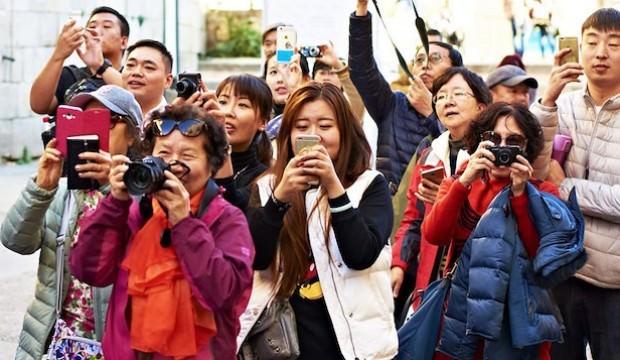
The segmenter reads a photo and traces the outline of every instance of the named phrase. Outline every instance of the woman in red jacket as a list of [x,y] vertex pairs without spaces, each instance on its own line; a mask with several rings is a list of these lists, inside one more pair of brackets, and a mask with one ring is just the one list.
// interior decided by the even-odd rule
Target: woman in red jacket
[[[545,182],[532,178],[533,169],[531,163],[539,154],[543,146],[542,130],[536,118],[524,107],[500,103],[492,105],[486,110],[472,123],[468,134],[465,138],[471,156],[464,170],[455,176],[443,180],[435,203],[422,224],[422,237],[431,244],[448,247],[445,269],[452,269],[471,233],[495,196],[509,185],[512,191],[511,206],[517,220],[519,235],[530,258],[535,256],[539,243],[539,236],[529,215],[528,200],[525,190],[528,180],[541,190],[559,196],[557,186],[549,182]],[[549,359],[550,344],[546,343],[541,347],[540,359]]]
[[[442,167],[442,177],[453,175],[456,171],[469,157],[464,145],[463,139],[471,123],[481,111],[485,109],[492,101],[491,93],[481,77],[463,67],[452,67],[436,80],[433,85],[433,105],[438,118],[447,130],[432,142],[425,140],[421,143],[416,152],[417,162],[412,172],[410,184],[407,190],[407,206],[399,227],[395,235],[395,241],[392,248],[392,280],[394,296],[396,298],[407,271],[416,274],[414,262],[409,258],[419,255],[415,285],[414,302],[418,298],[416,295],[438,276],[439,264],[442,257],[442,248],[432,245],[420,238],[420,226],[424,218],[424,214],[434,201],[439,184],[422,178],[421,174],[423,170]],[[417,191],[421,184],[427,189],[432,189],[432,194]],[[419,247],[419,252],[412,249]]]

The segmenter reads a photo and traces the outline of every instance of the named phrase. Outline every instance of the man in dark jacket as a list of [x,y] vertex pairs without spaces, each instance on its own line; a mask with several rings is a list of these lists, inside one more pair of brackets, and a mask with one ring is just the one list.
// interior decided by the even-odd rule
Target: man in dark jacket
[[402,176],[420,141],[428,135],[438,136],[440,131],[437,119],[432,109],[432,97],[430,91],[433,81],[451,66],[462,66],[462,58],[459,52],[450,45],[442,42],[431,42],[428,57],[422,49],[419,50],[414,61],[413,73],[415,78],[407,94],[400,92],[392,92],[388,83],[381,74],[373,57],[371,17],[367,10],[368,0],[358,0],[356,11],[350,16],[349,63],[351,79],[358,90],[369,113],[378,126],[377,168],[387,178],[392,195],[396,192]]

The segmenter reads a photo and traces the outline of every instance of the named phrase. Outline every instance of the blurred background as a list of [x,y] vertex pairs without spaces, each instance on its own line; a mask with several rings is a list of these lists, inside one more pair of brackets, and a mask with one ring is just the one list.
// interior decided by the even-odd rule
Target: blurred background
[[[84,23],[94,6],[109,5],[126,15],[131,27],[130,43],[147,37],[164,42],[175,58],[175,74],[187,70],[199,70],[211,89],[227,75],[243,72],[261,74],[261,30],[276,22],[284,22],[296,26],[299,45],[317,45],[333,41],[337,54],[346,58],[348,50],[348,17],[355,8],[356,0],[159,0],[147,1],[127,0],[105,1],[83,0],[0,0],[0,222],[30,174],[37,170],[34,160],[42,151],[40,133],[43,128],[42,118],[30,111],[28,97],[31,82],[51,53],[59,31],[70,15],[81,14]],[[419,13],[426,21],[427,27],[439,30],[446,40],[458,46],[463,54],[466,66],[484,76],[506,55],[520,52],[530,74],[536,76],[544,88],[557,44],[557,36],[579,36],[582,21],[598,7],[620,6],[620,1],[598,0],[415,0]],[[24,311],[33,295],[37,254],[26,256],[15,255],[0,246],[0,360],[13,357]],[[378,0],[390,33],[405,56],[411,60],[419,40],[414,25],[414,14],[410,0]],[[373,38],[376,59],[385,77],[390,81],[398,77],[397,61],[384,29],[375,15]],[[541,37],[540,24],[544,25],[549,36]],[[75,55],[68,62],[80,63]]]

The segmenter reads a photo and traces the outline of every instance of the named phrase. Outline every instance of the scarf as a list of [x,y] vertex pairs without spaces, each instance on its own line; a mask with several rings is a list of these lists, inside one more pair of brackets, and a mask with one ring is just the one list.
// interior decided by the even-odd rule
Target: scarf
[[[210,310],[203,308],[192,296],[190,286],[183,273],[174,248],[160,246],[160,239],[164,231],[170,227],[165,213],[157,201],[153,199],[153,215],[136,234],[122,266],[128,273],[128,294],[131,298],[130,306],[131,314],[130,332],[132,349],[147,353],[156,353],[178,359],[195,355],[216,334],[216,326],[213,314]],[[204,192],[202,191],[191,198],[190,205],[192,213],[196,213]]]

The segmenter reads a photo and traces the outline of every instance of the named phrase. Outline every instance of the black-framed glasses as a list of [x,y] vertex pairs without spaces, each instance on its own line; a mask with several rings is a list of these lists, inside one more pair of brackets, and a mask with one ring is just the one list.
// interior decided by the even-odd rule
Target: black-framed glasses
[[428,59],[426,53],[421,53],[414,58],[414,63],[419,66],[420,66],[424,65],[427,61],[428,60],[431,64],[436,65],[442,62],[443,58],[441,54],[434,52],[436,53],[431,53]]
[[514,134],[510,135],[505,138],[503,138],[498,134],[493,131],[486,131],[481,134],[481,141],[491,141],[496,146],[500,146],[504,139],[506,146],[517,146],[522,149],[526,148],[527,140],[523,135]]
[[205,123],[202,121],[194,119],[176,120],[164,118],[165,119],[156,119],[152,121],[152,125],[153,132],[155,136],[168,136],[176,127],[184,136],[193,137],[198,136],[202,131],[204,127]]

